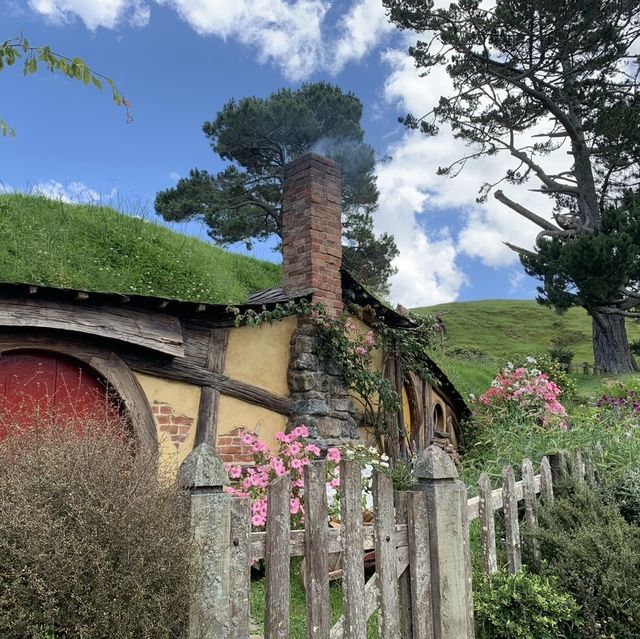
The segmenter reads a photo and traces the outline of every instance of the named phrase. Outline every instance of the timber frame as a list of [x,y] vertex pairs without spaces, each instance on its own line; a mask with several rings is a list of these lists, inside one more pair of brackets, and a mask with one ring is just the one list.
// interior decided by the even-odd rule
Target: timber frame
[[[227,306],[186,302],[162,298],[100,293],[22,284],[0,284],[0,353],[21,349],[51,351],[72,357],[95,370],[119,396],[131,420],[134,432],[143,446],[156,449],[158,445],[156,426],[150,404],[134,373],[143,373],[161,379],[186,383],[199,388],[200,393],[194,445],[217,440],[220,396],[227,396],[292,419],[297,417],[296,403],[293,399],[224,374],[226,353],[230,333],[234,328],[235,315]],[[415,444],[420,450],[429,445],[434,437],[433,411],[436,399],[449,407],[447,414],[455,416],[449,427],[460,441],[460,420],[469,412],[463,399],[435,363],[431,362],[437,390],[414,374],[402,370],[400,358],[391,356],[387,361],[386,374],[400,394],[404,390],[408,397],[410,416],[404,416],[402,408],[392,419],[390,438],[395,450],[404,451]],[[392,325],[403,325],[411,321],[403,313],[385,306],[371,295],[343,269],[342,280],[346,301],[374,308],[377,317]],[[311,298],[311,291],[303,291],[295,298],[287,297],[281,288],[254,294],[238,311],[273,309],[277,303]],[[405,433],[405,423],[411,423],[411,433]]]
[[[74,358],[93,369],[106,380],[122,401],[140,443],[145,447],[156,448],[158,443],[151,406],[133,372],[146,373],[161,379],[187,383],[201,388],[196,431],[196,444],[216,441],[219,395],[225,395],[288,417],[294,414],[293,403],[290,399],[237,379],[230,378],[223,373],[229,333],[234,324],[234,316],[226,306],[194,303],[161,298],[100,293],[22,284],[0,284],[0,353],[27,349],[53,352]],[[268,305],[258,303],[241,306],[241,310],[262,310]],[[277,298],[270,306],[282,300]]]

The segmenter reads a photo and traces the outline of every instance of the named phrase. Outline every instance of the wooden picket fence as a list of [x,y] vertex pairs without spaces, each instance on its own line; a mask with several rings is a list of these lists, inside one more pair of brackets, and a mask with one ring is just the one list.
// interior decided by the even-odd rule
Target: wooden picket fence
[[[516,483],[513,468],[504,468],[501,487],[493,490],[488,476],[481,475],[477,497],[468,500],[466,487],[458,478],[453,462],[435,445],[420,454],[414,470],[417,481],[414,491],[394,492],[389,476],[373,472],[374,525],[363,525],[361,465],[353,461],[341,461],[340,471],[341,526],[329,528],[325,461],[312,462],[305,469],[305,530],[290,530],[290,477],[277,478],[268,488],[268,517],[265,532],[252,532],[249,500],[232,498],[220,491],[219,480],[224,469],[212,450],[199,446],[190,467],[203,469],[209,463],[215,472],[185,475],[192,492],[192,520],[196,537],[205,540],[197,557],[204,576],[201,593],[192,602],[190,639],[250,639],[250,567],[254,560],[264,560],[266,588],[264,639],[287,639],[290,631],[290,557],[305,557],[307,639],[365,639],[368,619],[377,612],[380,639],[466,639],[474,637],[469,526],[476,518],[480,520],[482,564],[487,575],[498,570],[494,514],[502,509],[508,570],[515,574],[522,567],[519,503],[523,501],[524,521],[535,529],[538,495],[545,501],[553,501],[553,483],[572,469],[583,481],[596,482],[591,451],[577,452],[570,463],[565,452],[543,459],[537,475],[529,459],[522,462],[522,479]],[[335,624],[330,625],[329,585],[329,557],[341,552],[343,615]],[[375,550],[375,573],[366,581],[363,560],[365,550]],[[533,545],[534,560],[539,559],[539,549]]]

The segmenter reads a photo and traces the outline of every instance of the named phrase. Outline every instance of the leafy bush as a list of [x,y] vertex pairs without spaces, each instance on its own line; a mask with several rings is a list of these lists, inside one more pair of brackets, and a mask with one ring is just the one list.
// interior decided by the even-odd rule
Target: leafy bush
[[480,397],[476,407],[476,415],[491,423],[495,418],[502,420],[520,416],[550,428],[558,427],[567,429],[566,410],[559,400],[562,389],[538,368],[534,358],[530,358],[526,366],[516,366],[510,361],[491,383],[489,389]]
[[627,522],[640,527],[640,467],[628,470],[615,480],[608,482],[602,489],[603,496],[614,502]]
[[46,429],[10,436],[0,442],[0,636],[5,639],[54,637],[58,639],[169,639],[184,637],[190,590],[189,575],[189,522],[183,494],[170,482],[159,480],[155,457],[133,449],[127,441],[87,430],[83,435]]
[[640,530],[626,522],[616,507],[604,501],[600,495],[584,487],[569,485],[563,495],[554,502],[543,507],[539,513],[539,531],[534,535],[539,539],[543,562],[539,568],[540,574],[557,577],[559,586],[573,595],[581,608],[582,624],[575,637],[607,639],[630,639],[640,637],[640,554],[637,549],[640,543]]
[[492,423],[475,427],[476,438],[465,450],[461,475],[473,493],[481,472],[487,472],[496,483],[500,479],[504,465],[512,465],[518,467],[524,458],[529,458],[537,465],[543,456],[565,450],[588,449],[595,450],[597,445],[602,445],[603,455],[594,455],[594,460],[601,475],[616,481],[627,471],[638,467],[640,456],[640,426],[637,419],[625,418],[611,411],[590,407],[581,407],[573,409],[570,429],[565,431],[558,429],[546,429],[521,416],[515,415],[503,420],[494,419]]
[[555,578],[533,575],[526,572],[510,575],[505,572],[499,572],[489,577],[484,576],[474,584],[474,613],[477,639],[545,639],[566,637],[565,629],[576,626],[578,607],[572,596],[561,591]]
[[575,356],[575,352],[568,348],[564,346],[555,346],[550,349],[549,353],[549,357],[553,360],[561,364],[565,365],[570,366]]

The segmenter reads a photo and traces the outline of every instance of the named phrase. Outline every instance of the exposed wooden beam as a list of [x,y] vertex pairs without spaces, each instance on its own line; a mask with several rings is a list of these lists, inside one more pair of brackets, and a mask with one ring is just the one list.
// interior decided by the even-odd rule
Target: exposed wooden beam
[[184,348],[181,324],[178,318],[164,314],[155,314],[118,307],[97,307],[81,306],[70,303],[55,302],[43,299],[22,298],[0,300],[0,327],[15,327],[46,328],[98,336],[147,348],[160,353],[177,357],[184,357]]
[[[201,386],[200,398],[195,441],[195,446],[205,442],[215,447],[217,439],[218,411],[220,396],[220,390],[209,386]],[[225,359],[230,329],[211,329],[209,337],[206,368],[210,371],[222,374],[224,370]]]
[[224,395],[257,405],[277,413],[288,416],[293,415],[294,407],[292,400],[239,380],[230,378],[222,374],[181,359],[163,359],[152,358],[138,354],[127,353],[122,355],[123,359],[136,371],[164,378],[202,386],[212,387]]

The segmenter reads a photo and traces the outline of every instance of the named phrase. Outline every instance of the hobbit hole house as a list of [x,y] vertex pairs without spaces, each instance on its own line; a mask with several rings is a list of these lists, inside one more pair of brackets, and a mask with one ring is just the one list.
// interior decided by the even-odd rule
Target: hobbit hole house
[[[335,445],[364,435],[359,401],[344,387],[337,367],[317,355],[314,323],[307,317],[294,315],[257,326],[235,325],[236,314],[222,299],[202,302],[134,294],[68,288],[53,285],[46,273],[30,282],[7,281],[0,270],[0,384],[1,438],[28,413],[37,413],[44,406],[56,405],[59,413],[68,416],[72,402],[80,419],[89,414],[107,424],[117,416],[141,446],[158,450],[162,467],[173,473],[196,445],[205,442],[216,446],[225,462],[248,463],[249,453],[241,438],[244,431],[253,432],[276,450],[276,433],[303,423],[320,446]],[[332,161],[311,153],[286,166],[283,199],[283,276],[281,286],[252,293],[236,310],[243,314],[275,309],[277,304],[305,301],[322,304],[330,317],[338,317],[351,303],[371,309],[387,326],[408,327],[412,322],[406,315],[384,305],[359,284],[341,264],[341,189],[339,167]],[[385,373],[403,399],[394,419],[393,447],[406,452],[442,439],[444,446],[456,445],[460,432],[460,423],[468,410],[462,398],[436,364],[430,361],[432,379],[428,381],[411,372],[404,372],[398,358],[375,351],[372,364]],[[366,333],[367,317],[352,320]],[[20,420],[14,417],[18,399],[22,402]]]

